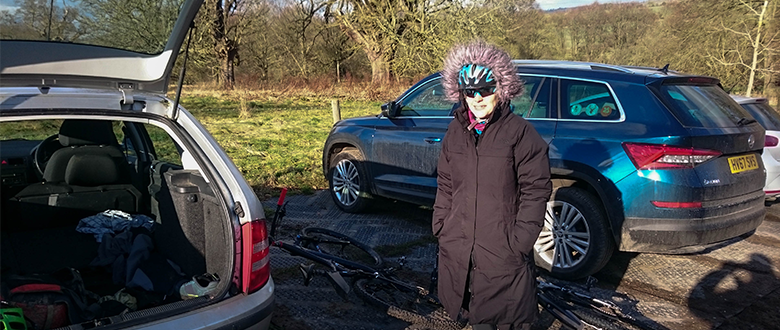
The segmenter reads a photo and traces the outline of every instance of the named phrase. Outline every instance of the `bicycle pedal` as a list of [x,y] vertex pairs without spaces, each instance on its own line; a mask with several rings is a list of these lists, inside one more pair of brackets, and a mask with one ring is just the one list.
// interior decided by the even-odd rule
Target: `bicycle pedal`
[[314,274],[314,264],[305,265],[300,263],[299,268],[300,272],[301,271],[304,281],[304,285],[307,286],[310,284]]
[[598,279],[594,278],[596,277],[588,276],[586,280],[585,286],[588,291],[592,288],[598,283]]

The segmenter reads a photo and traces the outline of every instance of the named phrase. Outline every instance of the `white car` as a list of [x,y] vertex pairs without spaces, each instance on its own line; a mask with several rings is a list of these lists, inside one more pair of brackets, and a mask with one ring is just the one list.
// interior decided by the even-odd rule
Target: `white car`
[[[165,96],[174,62],[202,0],[164,1],[152,7],[149,1],[124,0],[112,11],[90,12],[93,8],[70,8],[90,20],[106,14],[141,22],[143,17],[154,17],[165,33],[141,24],[127,24],[114,30],[104,29],[71,42],[24,40],[32,34],[13,35],[13,29],[5,30],[0,45],[0,146],[2,188],[0,255],[3,314],[8,306],[21,308],[30,328],[53,328],[69,326],[73,329],[268,329],[274,305],[274,283],[270,275],[269,244],[263,207],[242,174],[205,128],[186,110]],[[159,46],[142,54],[129,40],[159,36],[169,38],[146,43]],[[62,2],[76,7],[83,2]]]
[[765,128],[766,132],[764,150],[762,154],[762,160],[766,169],[766,183],[764,189],[767,198],[770,199],[780,197],[780,114],[768,104],[767,98],[748,97],[733,95],[731,96],[741,105]]

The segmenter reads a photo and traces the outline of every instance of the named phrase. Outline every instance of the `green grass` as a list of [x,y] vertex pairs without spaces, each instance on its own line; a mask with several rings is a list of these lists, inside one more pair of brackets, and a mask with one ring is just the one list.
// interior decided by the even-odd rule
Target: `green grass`
[[[283,99],[251,100],[244,103],[249,109],[249,115],[240,116],[241,103],[239,99],[204,95],[202,96],[182,96],[181,104],[192,113],[209,131],[232,159],[261,198],[265,194],[276,194],[283,186],[295,193],[309,193],[317,189],[324,189],[328,185],[322,171],[322,152],[324,144],[333,123],[330,99],[303,96]],[[379,113],[380,102],[346,100],[340,102],[342,119]]]

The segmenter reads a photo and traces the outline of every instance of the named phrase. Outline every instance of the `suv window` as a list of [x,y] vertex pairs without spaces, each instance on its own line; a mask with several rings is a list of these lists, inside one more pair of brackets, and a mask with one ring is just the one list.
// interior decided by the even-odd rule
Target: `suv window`
[[598,120],[619,120],[621,116],[616,101],[607,85],[603,83],[565,79],[561,79],[561,111],[560,118],[565,119]]
[[551,80],[550,78],[531,76],[521,76],[525,86],[525,92],[511,101],[514,108],[513,112],[525,118],[549,118],[549,99]]
[[747,109],[756,120],[767,130],[771,130],[780,131],[780,116],[772,107],[765,103],[747,103],[742,106]]
[[663,84],[659,90],[670,106],[671,110],[684,126],[709,128],[720,127],[736,127],[738,121],[742,118],[750,118],[749,114],[726,93],[719,86],[711,85],[667,84]]
[[418,88],[401,101],[401,107],[400,116],[448,116],[453,108],[453,102],[446,99],[444,92],[439,80],[433,80]]

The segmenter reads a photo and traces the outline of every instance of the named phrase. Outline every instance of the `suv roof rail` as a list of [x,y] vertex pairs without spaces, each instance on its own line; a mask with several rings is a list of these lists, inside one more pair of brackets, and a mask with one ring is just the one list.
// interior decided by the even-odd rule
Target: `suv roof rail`
[[630,66],[628,65],[623,67],[631,69],[644,70],[657,71],[665,73],[678,73],[678,71],[674,70],[668,69],[668,64],[663,68],[654,67],[646,66]]
[[563,68],[588,69],[593,70],[603,70],[616,71],[626,73],[635,73],[628,68],[621,66],[599,63],[553,60],[512,60],[513,64],[525,66],[553,66]]

